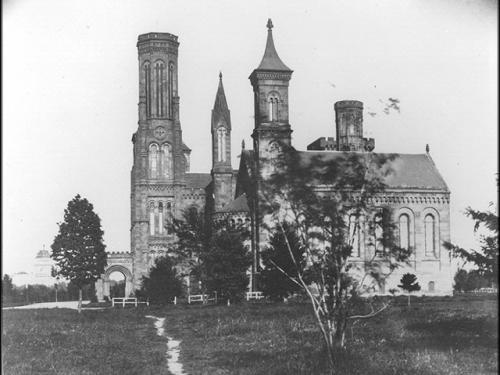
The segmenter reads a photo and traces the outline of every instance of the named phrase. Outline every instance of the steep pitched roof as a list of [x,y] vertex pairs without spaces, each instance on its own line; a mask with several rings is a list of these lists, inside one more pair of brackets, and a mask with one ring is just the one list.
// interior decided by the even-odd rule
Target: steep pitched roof
[[267,25],[268,29],[268,33],[265,51],[262,59],[259,65],[256,70],[277,71],[291,71],[282,61],[279,57],[275,48],[272,33],[272,29],[273,25],[271,19],[269,19]]
[[216,112],[221,112],[228,111],[228,107],[227,103],[224,89],[222,79],[222,73],[220,73],[219,76],[219,83],[214,105],[213,110]]
[[249,212],[249,208],[247,200],[246,194],[242,194],[234,200],[222,208],[219,212],[224,212],[228,213],[233,212]]
[[[404,154],[386,153],[384,154],[378,154],[388,158],[386,166],[391,170],[390,174],[386,176],[385,181],[388,188],[401,189],[416,189],[450,191],[429,155],[425,154]],[[328,152],[322,151],[301,151],[301,157],[304,162],[308,162],[314,157],[321,157],[327,160],[332,160],[344,154],[343,152],[333,151]],[[361,155],[364,153],[356,153]]]
[[211,181],[211,175],[208,173],[186,173],[185,175],[186,183],[188,188],[205,188]]

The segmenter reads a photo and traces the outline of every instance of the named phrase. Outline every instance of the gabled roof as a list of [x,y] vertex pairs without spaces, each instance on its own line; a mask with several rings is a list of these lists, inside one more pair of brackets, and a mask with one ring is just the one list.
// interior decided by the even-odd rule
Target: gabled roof
[[234,200],[222,208],[219,212],[229,213],[242,212],[249,212],[249,208],[247,200],[246,194],[242,194]]
[[[385,153],[381,154],[377,154],[388,158],[386,165],[392,172],[386,176],[385,181],[387,188],[400,189],[410,189],[439,190],[448,192],[449,190],[444,180],[437,169],[434,163],[428,154],[406,154]],[[301,151],[301,159],[305,162],[311,161],[315,157],[325,158],[327,160],[332,160],[345,154],[344,152],[334,151]],[[360,156],[366,153],[357,152]]]
[[186,183],[188,188],[205,188],[211,181],[211,175],[208,173],[186,173],[185,176]]
[[268,33],[265,51],[262,59],[259,65],[256,70],[275,71],[285,71],[292,72],[282,61],[279,57],[275,48],[272,33],[272,29],[273,25],[271,19],[269,19],[267,25],[268,29]]

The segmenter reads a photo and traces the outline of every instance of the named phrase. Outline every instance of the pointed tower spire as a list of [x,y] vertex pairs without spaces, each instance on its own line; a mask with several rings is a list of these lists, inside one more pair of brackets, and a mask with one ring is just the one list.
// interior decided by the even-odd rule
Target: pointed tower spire
[[275,48],[272,33],[273,24],[271,19],[268,19],[267,25],[268,33],[265,51],[261,62],[256,70],[261,70],[284,71],[291,71],[282,61],[279,57]]
[[222,80],[222,72],[220,72],[219,75],[219,84],[215,100],[214,106],[213,108],[214,112],[223,113],[224,111],[228,111],[228,107],[226,99],[223,85]]

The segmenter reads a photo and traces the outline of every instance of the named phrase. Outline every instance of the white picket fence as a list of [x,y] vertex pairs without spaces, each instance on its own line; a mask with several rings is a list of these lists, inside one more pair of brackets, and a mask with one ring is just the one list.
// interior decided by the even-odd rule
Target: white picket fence
[[136,307],[140,304],[145,304],[149,307],[149,301],[138,301],[137,298],[131,297],[126,298],[120,297],[114,297],[116,298],[112,298],[112,308],[116,305],[122,305],[123,309],[126,305],[132,304]]

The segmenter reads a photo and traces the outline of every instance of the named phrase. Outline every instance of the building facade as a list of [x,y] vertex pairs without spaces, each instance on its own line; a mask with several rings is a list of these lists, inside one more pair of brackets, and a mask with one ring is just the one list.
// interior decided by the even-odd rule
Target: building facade
[[[139,75],[138,127],[132,138],[134,156],[131,174],[131,252],[109,254],[108,268],[98,286],[98,297],[107,295],[105,285],[111,268],[127,274],[128,283],[127,294],[140,287],[141,276],[147,275],[156,257],[168,254],[176,239],[171,227],[172,219],[180,217],[185,209],[195,207],[209,213],[213,220],[232,222],[244,222],[252,228],[251,249],[253,256],[251,289],[256,287],[260,266],[259,251],[268,241],[259,221],[259,209],[258,198],[262,182],[273,170],[272,158],[285,146],[292,147],[292,127],[289,121],[288,93],[293,71],[280,59],[274,45],[271,19],[267,25],[267,41],[262,61],[249,77],[254,96],[255,127],[252,134],[253,150],[249,150],[242,144],[239,170],[233,170],[231,163],[231,117],[224,90],[221,73],[211,117],[211,144],[212,168],[210,173],[189,173],[190,150],[183,141],[179,110],[180,100],[178,93],[178,37],[168,33],[151,33],[140,35],[137,42]],[[391,167],[395,172],[386,180],[387,188],[383,195],[375,197],[374,206],[389,205],[394,213],[394,220],[399,229],[400,244],[414,249],[410,265],[394,275],[379,293],[395,286],[403,272],[415,273],[423,285],[423,293],[449,294],[452,289],[452,273],[450,256],[441,243],[450,239],[449,202],[450,192],[427,151],[422,154],[393,154]],[[335,137],[329,135],[313,142],[300,154],[304,161],[317,156],[332,160],[340,154],[347,152],[359,153],[374,152],[375,140],[363,137],[363,104],[355,100],[344,100],[335,103]],[[369,252],[368,235],[356,243],[359,248],[353,250],[353,261],[362,261]]]

